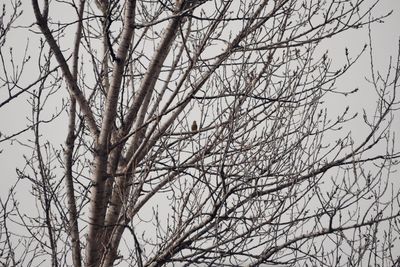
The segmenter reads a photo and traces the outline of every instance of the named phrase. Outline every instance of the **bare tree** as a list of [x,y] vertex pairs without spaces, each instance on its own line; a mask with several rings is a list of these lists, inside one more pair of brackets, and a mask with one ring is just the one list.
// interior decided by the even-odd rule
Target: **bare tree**
[[[375,69],[372,46],[367,44],[361,52],[344,51],[345,65],[336,68],[327,48],[327,39],[345,31],[365,27],[390,15],[373,16],[377,2],[361,0],[346,1],[252,0],[161,0],[31,1],[31,7],[14,0],[2,11],[1,26],[2,91],[7,90],[7,96],[1,99],[1,106],[12,105],[16,97],[25,97],[32,109],[26,128],[11,134],[2,134],[0,142],[18,142],[31,152],[24,156],[25,165],[17,169],[18,181],[1,200],[0,258],[4,266],[26,266],[44,264],[54,266],[262,266],[399,266],[399,184],[393,183],[400,154],[391,127],[399,103],[395,96],[399,86],[399,58],[392,60],[385,75]],[[368,51],[371,57],[370,87],[376,90],[376,108],[374,113],[355,114],[339,104],[341,114],[336,117],[329,114],[325,102],[334,96],[356,94],[357,90],[348,91],[335,87],[336,82]],[[29,35],[40,52],[34,52],[30,42],[20,64],[11,60],[15,55],[3,53],[8,46],[7,35],[14,29],[21,11],[28,8],[34,11]],[[26,204],[16,196],[18,185],[31,183],[32,213],[20,211]],[[353,136],[348,127],[357,123],[365,129],[364,136]],[[51,138],[55,135],[64,137],[62,148]]]

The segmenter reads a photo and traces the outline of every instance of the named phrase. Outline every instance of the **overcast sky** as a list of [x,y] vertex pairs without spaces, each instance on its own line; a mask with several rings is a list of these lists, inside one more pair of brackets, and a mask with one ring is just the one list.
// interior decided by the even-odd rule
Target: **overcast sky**
[[[359,112],[366,108],[370,115],[374,111],[375,93],[372,87],[367,84],[365,77],[370,77],[370,67],[368,50],[354,67],[337,82],[337,88],[343,88],[343,91],[350,91],[355,88],[360,88],[357,94],[347,97],[339,95],[328,100],[328,105],[331,116],[340,113],[347,104],[352,112]],[[383,0],[375,11],[377,15],[386,13],[393,9],[393,14],[382,24],[373,24],[372,29],[374,56],[376,70],[386,71],[390,58],[393,57],[393,64],[396,59],[400,34],[400,0]],[[351,31],[339,35],[332,39],[324,41],[321,48],[329,51],[329,55],[333,58],[333,64],[339,67],[345,62],[344,49],[348,47],[351,55],[356,55],[368,41],[368,28]],[[22,157],[23,153],[30,153],[26,147],[16,142],[1,142],[0,147],[3,151],[0,155],[0,167],[2,171],[2,177],[0,181],[0,197],[5,196],[9,187],[16,181],[15,168],[23,168],[24,162]],[[26,118],[30,116],[30,106],[25,96],[15,100],[0,109],[0,131],[4,134],[9,135],[23,129],[28,123]],[[18,63],[28,39],[30,43],[30,51],[34,51],[37,46],[37,36],[30,37],[29,27],[16,29],[10,34],[7,44],[12,46]],[[61,144],[65,139],[65,123],[61,120],[57,120],[46,132],[46,137]],[[32,25],[34,19],[29,5],[31,1],[23,1],[27,8],[17,24],[24,26]],[[363,136],[364,130],[354,123],[352,130],[356,135]],[[398,111],[393,128],[400,134],[400,120]],[[0,95],[1,102],[6,95],[6,88],[1,88]],[[32,132],[28,131],[22,138],[32,138]],[[32,69],[27,69],[26,73],[37,71],[32,63]],[[9,48],[3,48],[4,53]],[[338,106],[336,101],[341,101]],[[30,189],[28,183],[26,189]],[[8,0],[3,1],[8,4]],[[399,144],[396,149],[399,150]]]

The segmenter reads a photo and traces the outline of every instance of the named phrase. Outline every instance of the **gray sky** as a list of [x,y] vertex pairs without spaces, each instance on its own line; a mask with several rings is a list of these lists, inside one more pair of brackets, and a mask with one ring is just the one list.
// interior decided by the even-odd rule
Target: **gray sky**
[[[329,114],[335,116],[335,111],[334,107],[338,106],[336,102],[340,101],[342,107],[349,105],[351,111],[360,112],[363,108],[372,113],[375,100],[375,95],[370,85],[365,81],[365,77],[370,77],[370,67],[368,50],[355,65],[336,83],[336,87],[346,91],[356,88],[361,89],[355,94],[345,98],[339,94],[336,98],[332,97],[328,100]],[[391,56],[395,62],[400,32],[398,25],[400,18],[400,1],[388,0],[382,0],[375,12],[377,14],[384,14],[393,9],[393,14],[381,24],[376,23],[371,27],[373,40],[375,70],[386,71]],[[368,41],[368,27],[360,30],[348,31],[330,39],[324,40],[321,49],[329,51],[329,55],[333,58],[333,65],[340,66],[345,63],[344,48],[349,48],[350,54],[355,56]],[[26,7],[22,16],[18,21],[18,25],[26,27],[14,29],[8,37],[7,45],[12,45],[16,63],[20,61],[25,47],[29,41],[29,51],[34,53],[38,44],[37,36],[33,37],[28,28],[33,23],[33,16],[29,1],[22,1]],[[6,105],[0,110],[0,131],[8,135],[23,129],[27,124],[26,118],[30,115],[30,107],[24,96]],[[3,151],[0,155],[0,162],[3,173],[6,178],[1,181],[2,185],[12,185],[16,166],[21,166],[21,154],[25,149],[15,142],[4,142],[0,144]],[[62,143],[64,138],[62,129],[66,128],[61,119],[50,127],[48,137],[56,142]],[[37,68],[32,60],[25,71],[25,75],[30,72],[36,77]],[[0,92],[0,100],[7,94],[4,87]],[[65,16],[65,12],[54,10],[52,12],[58,12],[57,16]],[[396,118],[396,128],[400,129],[400,119]],[[54,104],[53,111],[55,111],[60,102]],[[352,131],[357,132],[361,129],[356,127]],[[338,114],[343,109],[337,109]],[[8,186],[2,186],[2,191]],[[30,135],[22,135],[26,138]],[[3,48],[3,52],[8,50]]]
[[[360,112],[365,109],[369,115],[373,113],[376,99],[374,90],[364,79],[370,75],[370,68],[368,50],[354,67],[336,83],[336,87],[341,88],[345,91],[350,91],[355,88],[361,89],[355,94],[347,97],[340,95],[327,100],[330,115],[334,117],[342,111],[345,106],[349,104],[351,113]],[[375,66],[376,70],[386,71],[390,57],[393,57],[393,63],[395,63],[400,33],[399,25],[400,19],[400,1],[394,0],[384,0],[376,10],[376,14],[384,14],[393,8],[393,14],[385,20],[385,24],[374,24],[371,28],[372,32]],[[29,149],[15,141],[0,143],[0,147],[3,151],[0,155],[0,167],[2,171],[2,178],[0,182],[0,196],[5,196],[8,191],[9,186],[15,182],[15,168],[23,168],[24,162],[22,156],[25,153],[29,155]],[[360,30],[349,31],[333,38],[324,41],[322,48],[329,51],[329,55],[334,59],[333,64],[340,66],[345,62],[344,51],[345,47],[349,48],[350,55],[356,55],[368,41],[368,28]],[[30,115],[30,107],[24,96],[1,108],[0,113],[0,132],[9,135],[24,128],[27,124],[27,119]],[[34,51],[38,44],[35,36],[31,39],[29,29],[25,28],[14,29],[7,44],[12,44],[18,63],[24,47],[29,39],[30,45],[30,51]],[[44,126],[43,131],[48,138],[61,145],[65,138],[65,122],[59,119],[50,126]],[[23,1],[27,8],[19,21],[19,25],[30,25],[33,21],[32,13],[29,5],[31,1]],[[360,124],[352,124],[351,131],[357,136],[365,136],[365,129],[361,126],[362,115],[357,119]],[[393,127],[400,135],[400,117],[398,111]],[[31,131],[21,135],[22,139],[32,138]],[[28,68],[25,72],[35,74],[35,64],[32,64],[32,68]],[[27,183],[20,188],[28,191],[31,186]],[[53,111],[60,105],[61,99],[53,105]],[[4,95],[4,88],[0,89],[0,100]],[[22,189],[20,195],[27,195]],[[21,206],[26,205],[21,198]],[[59,10],[60,16],[64,14]],[[29,205],[24,207],[29,210]]]

